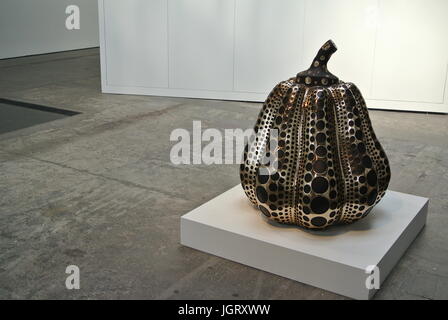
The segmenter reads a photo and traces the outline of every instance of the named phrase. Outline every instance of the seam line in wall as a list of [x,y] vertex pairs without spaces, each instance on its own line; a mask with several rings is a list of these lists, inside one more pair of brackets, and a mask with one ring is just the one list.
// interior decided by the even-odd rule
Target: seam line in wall
[[166,17],[167,21],[166,22],[166,30],[167,34],[166,36],[167,42],[166,47],[167,45],[167,84],[166,88],[169,89],[171,88],[170,83],[170,48],[169,25],[169,1],[171,0],[167,0],[166,3],[166,12],[167,10]]
[[235,70],[236,68],[235,64],[236,56],[236,10],[236,0],[234,0],[234,5],[233,28],[233,57],[232,61],[233,67],[232,72],[233,70],[232,79],[232,91],[235,91],[235,82],[236,74]]
[[377,0],[376,13],[376,20],[374,36],[373,50],[372,59],[371,69],[370,80],[369,96],[371,97],[373,94],[373,85],[374,77],[375,63],[377,47],[377,42],[378,32],[380,12],[380,0]]
[[305,43],[305,35],[306,19],[307,5],[308,1],[304,1],[303,4],[303,13],[302,26],[301,47],[301,51],[299,59],[300,67],[304,66],[304,59],[303,50]]
[[[109,86],[108,77],[108,69],[107,64],[108,66],[107,59],[107,44],[106,40],[107,36],[106,35],[107,29],[106,20],[105,5],[106,5],[104,0],[101,0],[102,18],[101,24],[102,24],[103,31],[103,35],[102,35],[104,46],[103,50],[104,56],[104,67],[105,79],[104,83],[106,87]],[[101,42],[100,44],[100,57],[101,55]]]
[[446,98],[445,100],[446,96],[447,81],[448,77],[448,64],[447,62],[446,66],[445,81],[443,90],[443,94],[442,101],[444,101],[440,104],[445,104]]

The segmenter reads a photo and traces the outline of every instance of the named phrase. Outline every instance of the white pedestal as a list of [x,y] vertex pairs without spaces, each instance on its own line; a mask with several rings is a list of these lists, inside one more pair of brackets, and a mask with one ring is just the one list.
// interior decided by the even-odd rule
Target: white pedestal
[[386,195],[367,217],[351,225],[335,226],[323,231],[310,231],[294,226],[287,226],[271,222],[252,206],[239,185],[217,197],[181,217],[181,244],[237,262],[356,299],[370,299],[377,289],[367,289],[366,284],[367,275],[366,267],[373,265],[379,266],[381,284],[425,224],[429,199],[387,190]]

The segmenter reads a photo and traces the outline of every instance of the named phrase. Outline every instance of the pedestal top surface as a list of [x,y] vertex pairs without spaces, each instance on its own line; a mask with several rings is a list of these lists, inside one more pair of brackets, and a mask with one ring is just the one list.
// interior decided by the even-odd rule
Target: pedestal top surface
[[363,269],[369,265],[377,265],[402,233],[419,212],[428,200],[427,198],[391,191],[387,191],[385,196],[373,209],[367,217],[349,225],[341,225],[333,226],[325,230],[308,230],[295,226],[278,224],[267,219],[260,211],[253,207],[245,195],[242,187],[238,185],[183,216],[182,218],[247,237],[312,255],[325,259]]

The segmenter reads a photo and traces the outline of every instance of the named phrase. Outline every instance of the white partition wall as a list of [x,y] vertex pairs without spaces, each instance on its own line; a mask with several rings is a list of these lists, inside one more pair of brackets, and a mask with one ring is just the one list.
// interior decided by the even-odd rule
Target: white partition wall
[[[96,1],[90,0],[0,0],[0,59],[11,58],[16,57],[95,47],[99,46],[98,31],[98,10]],[[67,30],[65,23],[69,14],[66,14],[66,8],[71,5],[75,5],[79,7],[80,29]]]
[[[381,24],[378,30],[375,55],[375,63],[372,76],[372,96],[376,99],[431,103],[436,104],[441,104],[445,101],[444,96],[446,84],[448,49],[448,38],[446,34],[448,30],[448,0],[414,0],[410,1],[398,0],[387,0],[381,2]],[[400,11],[399,20],[396,13]]]
[[302,61],[304,5],[304,1],[290,0],[238,0],[236,4],[235,17],[234,90],[241,92],[254,92],[266,94],[276,82],[291,77],[295,71],[303,69]]
[[172,0],[168,2],[169,66],[169,87],[175,89],[224,91],[233,91],[233,69],[228,67],[233,65],[234,1],[222,0],[205,1],[201,0]]
[[180,0],[99,0],[102,77],[103,92],[254,101],[263,101],[271,89],[279,82],[307,68],[318,49],[327,39],[333,39],[339,48],[329,63],[329,69],[342,80],[353,82],[359,86],[370,108],[441,112],[448,113],[447,77],[448,73],[448,19],[448,1],[443,0]]
[[168,78],[167,11],[166,0],[132,0],[130,1],[107,1],[102,9],[105,17],[100,25],[101,41],[101,60],[106,64],[102,71],[102,78],[107,80],[107,86],[115,87],[168,88]]

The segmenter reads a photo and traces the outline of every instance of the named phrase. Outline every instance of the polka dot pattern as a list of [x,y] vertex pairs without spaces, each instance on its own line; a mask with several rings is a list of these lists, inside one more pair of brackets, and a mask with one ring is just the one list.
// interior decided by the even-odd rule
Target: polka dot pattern
[[[372,208],[384,195],[390,179],[390,169],[386,155],[375,135],[369,117],[366,105],[359,90],[354,84],[341,82],[317,85],[300,81],[296,78],[291,78],[278,84],[271,92],[262,107],[255,128],[255,136],[251,137],[244,151],[243,162],[240,167],[240,176],[243,189],[250,200],[268,218],[284,224],[293,224],[312,229],[322,229],[338,223],[351,223],[368,215]],[[328,58],[324,53],[320,53],[318,66],[324,65]]]

